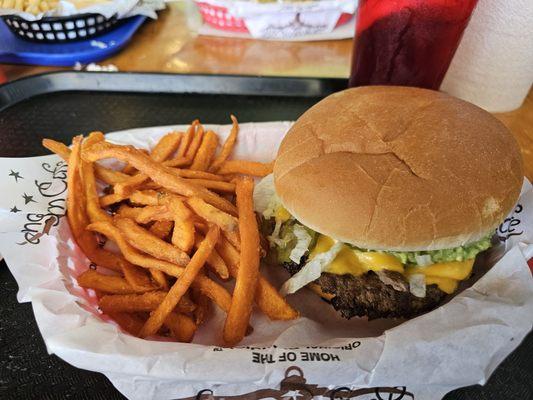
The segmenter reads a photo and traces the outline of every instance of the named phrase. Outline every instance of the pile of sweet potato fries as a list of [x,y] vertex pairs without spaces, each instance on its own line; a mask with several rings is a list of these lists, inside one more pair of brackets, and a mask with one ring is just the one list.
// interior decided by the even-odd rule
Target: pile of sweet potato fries
[[[150,152],[107,142],[101,132],[92,132],[85,138],[76,135],[70,147],[49,139],[42,140],[44,146],[68,161],[68,178],[67,215],[73,238],[96,269],[89,269],[77,277],[79,286],[94,290],[98,296],[100,309],[118,323],[126,331],[142,338],[157,335],[169,336],[183,342],[191,342],[196,330],[207,319],[212,301],[228,315],[221,334],[228,345],[238,344],[250,330],[250,316],[254,305],[272,320],[294,319],[299,315],[260,273],[261,240],[253,205],[254,176],[263,176],[271,172],[272,164],[250,161],[228,160],[237,140],[239,127],[236,118],[231,116],[233,123],[231,132],[219,151],[219,138],[212,130],[206,130],[197,120],[184,132],[172,132],[164,135]],[[97,161],[110,158],[121,161],[126,165],[119,171],[102,166]],[[235,279],[232,292],[219,282]],[[99,189],[98,181],[105,185],[104,194]],[[114,247],[103,241],[114,242]]]

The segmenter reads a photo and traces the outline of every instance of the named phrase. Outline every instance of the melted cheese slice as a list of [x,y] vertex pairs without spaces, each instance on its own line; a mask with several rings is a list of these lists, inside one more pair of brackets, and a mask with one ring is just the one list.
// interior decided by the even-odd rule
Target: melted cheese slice
[[[384,253],[374,252],[364,252],[352,249],[348,246],[344,245],[338,255],[328,267],[326,271],[335,274],[343,275],[344,274],[361,275],[369,271],[390,270],[404,273],[404,268],[401,262],[395,257]],[[318,254],[329,250],[336,242],[331,238],[321,234],[318,239],[315,247],[310,253],[309,258],[311,259]]]
[[459,280],[434,276],[426,276],[426,285],[436,284],[439,288],[439,289],[448,294],[454,293],[457,288]]
[[[469,277],[472,271],[474,260],[468,260],[460,262],[452,262],[432,264],[424,267],[410,266],[405,268],[398,258],[388,254],[379,252],[365,252],[353,249],[346,245],[344,245],[340,252],[330,265],[327,267],[326,272],[342,275],[347,274],[358,276],[370,271],[389,270],[398,272],[408,276],[414,274],[421,274],[425,275],[426,285],[436,284],[442,291],[449,294],[454,292],[457,289],[458,281],[463,280]],[[329,250],[335,242],[335,240],[325,235],[320,235],[314,248],[310,253],[309,258],[311,259],[318,254]]]
[[411,266],[407,267],[406,272],[408,274],[423,274],[427,276],[433,276],[458,280],[463,280],[468,278],[471,274],[474,262],[474,259],[458,262],[435,263],[424,267]]
[[281,206],[277,208],[274,214],[275,221],[284,222],[290,219],[291,218],[291,214],[282,206]]

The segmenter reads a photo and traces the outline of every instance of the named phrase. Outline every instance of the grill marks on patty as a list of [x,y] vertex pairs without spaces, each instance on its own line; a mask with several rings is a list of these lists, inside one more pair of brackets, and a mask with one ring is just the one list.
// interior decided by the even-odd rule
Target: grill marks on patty
[[[345,318],[349,319],[355,316],[366,316],[370,319],[383,318],[410,318],[436,308],[446,295],[435,285],[429,285],[426,289],[426,295],[423,299],[410,294],[408,283],[402,274],[392,271],[383,271],[381,279],[375,272],[370,271],[360,276],[348,275],[340,275],[328,273],[324,273],[315,281],[324,292],[334,295],[331,304]],[[305,265],[306,259],[299,264],[291,262],[282,264],[292,276]]]

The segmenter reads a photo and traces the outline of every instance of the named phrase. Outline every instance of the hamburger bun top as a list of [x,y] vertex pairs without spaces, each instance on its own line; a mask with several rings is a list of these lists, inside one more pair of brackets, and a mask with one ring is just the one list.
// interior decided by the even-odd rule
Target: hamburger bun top
[[407,87],[370,86],[350,89],[328,96],[303,114],[291,128],[281,143],[274,167],[274,179],[276,191],[284,206],[301,223],[318,232],[365,249],[404,251],[431,250],[457,247],[480,239],[496,228],[515,205],[523,181],[523,167],[519,147],[507,128],[489,113],[469,103],[436,91]]

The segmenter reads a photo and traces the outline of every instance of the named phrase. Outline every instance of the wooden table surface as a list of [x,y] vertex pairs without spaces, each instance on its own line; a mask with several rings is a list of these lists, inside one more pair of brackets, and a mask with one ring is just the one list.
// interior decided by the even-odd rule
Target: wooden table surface
[[[169,3],[167,10],[160,12],[158,20],[145,23],[135,35],[132,41],[121,53],[99,63],[116,65],[120,71],[180,73],[234,74],[249,75],[335,77],[348,77],[352,45],[351,40],[344,40],[313,42],[275,42],[217,37],[198,36],[196,32],[200,24],[200,18],[192,2]],[[521,146],[525,167],[526,176],[533,181],[533,92],[532,90],[521,108],[512,112],[495,114],[513,133]],[[43,72],[60,69],[61,68],[5,65],[1,66],[8,80]]]

